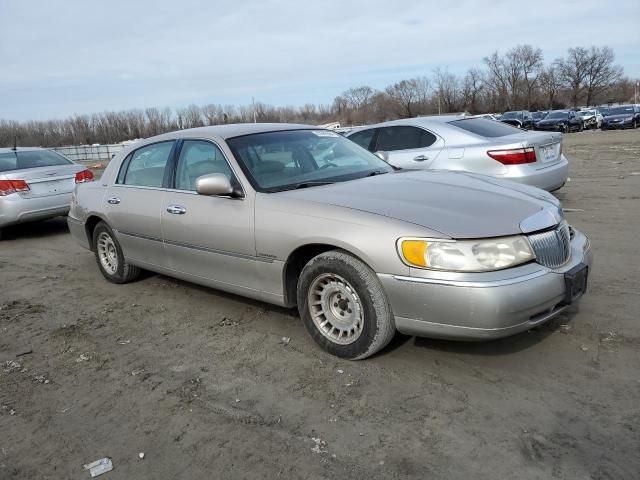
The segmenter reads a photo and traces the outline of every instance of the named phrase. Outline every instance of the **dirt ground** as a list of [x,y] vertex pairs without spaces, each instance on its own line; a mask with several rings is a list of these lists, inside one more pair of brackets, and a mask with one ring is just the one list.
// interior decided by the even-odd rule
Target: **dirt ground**
[[640,265],[637,248],[640,235],[640,130],[620,132],[585,132],[565,136],[565,151],[571,162],[571,180],[559,193],[570,221],[591,237],[596,258],[588,295],[571,312],[534,331],[490,343],[466,344],[398,336],[384,352],[366,361],[348,362],[326,355],[314,345],[294,312],[152,274],[125,287],[109,284],[101,277],[92,255],[72,242],[63,219],[13,228],[0,247],[0,479],[90,478],[82,464],[110,456],[115,468],[102,479],[248,478],[315,478],[636,479],[640,477]]

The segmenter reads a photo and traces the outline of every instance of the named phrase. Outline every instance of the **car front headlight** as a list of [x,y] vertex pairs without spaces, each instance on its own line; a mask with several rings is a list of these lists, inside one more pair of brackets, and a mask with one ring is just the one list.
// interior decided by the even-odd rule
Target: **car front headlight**
[[473,240],[436,240],[413,238],[403,238],[398,241],[398,250],[402,260],[410,266],[419,268],[428,269],[461,272],[480,272],[500,270],[518,265],[533,260],[535,256],[526,237],[518,235],[514,236]]

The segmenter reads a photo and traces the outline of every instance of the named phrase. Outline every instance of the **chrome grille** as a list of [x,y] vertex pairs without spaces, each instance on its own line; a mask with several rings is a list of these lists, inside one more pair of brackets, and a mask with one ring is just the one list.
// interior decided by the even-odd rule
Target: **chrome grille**
[[536,256],[536,261],[540,264],[552,268],[557,268],[564,264],[569,260],[571,252],[570,237],[570,228],[565,220],[553,230],[532,234],[527,237]]

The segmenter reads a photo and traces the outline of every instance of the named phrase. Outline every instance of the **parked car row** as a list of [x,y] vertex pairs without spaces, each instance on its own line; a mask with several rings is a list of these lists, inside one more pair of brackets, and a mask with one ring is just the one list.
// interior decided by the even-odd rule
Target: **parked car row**
[[[274,304],[297,308],[308,333],[321,348],[340,357],[359,360],[378,352],[399,331],[406,334],[460,340],[494,339],[525,331],[558,315],[585,293],[592,254],[588,238],[568,224],[557,199],[533,184],[552,190],[566,181],[568,162],[563,155],[560,133],[530,132],[484,118],[437,117],[396,121],[357,129],[344,136],[330,130],[304,125],[272,124],[227,125],[178,131],[139,141],[114,157],[97,183],[85,168],[40,149],[16,149],[2,154],[0,219],[6,218],[6,203],[22,204],[21,211],[47,211],[39,201],[51,197],[50,216],[68,210],[68,225],[74,240],[94,253],[98,268],[107,281],[120,284],[132,281],[145,269]],[[42,158],[33,164],[21,163],[22,154]],[[68,199],[70,186],[75,186],[69,205],[62,206],[60,195]]]
[[640,105],[624,105],[616,107],[604,107],[546,111],[531,112],[527,111],[515,111],[505,112],[498,120],[522,129],[532,130],[557,131],[566,133],[588,129],[640,128]]

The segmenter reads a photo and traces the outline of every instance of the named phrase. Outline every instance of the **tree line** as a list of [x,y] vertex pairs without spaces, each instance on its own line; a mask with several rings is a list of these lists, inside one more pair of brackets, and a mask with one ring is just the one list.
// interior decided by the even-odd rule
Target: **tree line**
[[317,124],[339,122],[343,125],[358,125],[420,115],[440,114],[465,111],[472,114],[513,110],[544,110],[632,101],[635,82],[624,75],[623,68],[616,64],[613,50],[606,46],[568,48],[567,56],[545,63],[541,49],[528,45],[519,45],[503,53],[496,51],[482,59],[482,66],[470,68],[465,74],[457,75],[444,68],[436,68],[431,74],[403,80],[378,90],[366,85],[350,88],[337,97],[329,104],[307,104],[300,107],[268,105],[260,102],[243,106],[212,104],[200,106],[194,104],[181,108],[151,108],[73,116],[66,119],[22,122],[0,119],[0,145],[9,146],[15,141],[22,146],[56,146],[99,143],[104,144],[152,136],[169,131],[218,124],[252,122],[291,122]]

